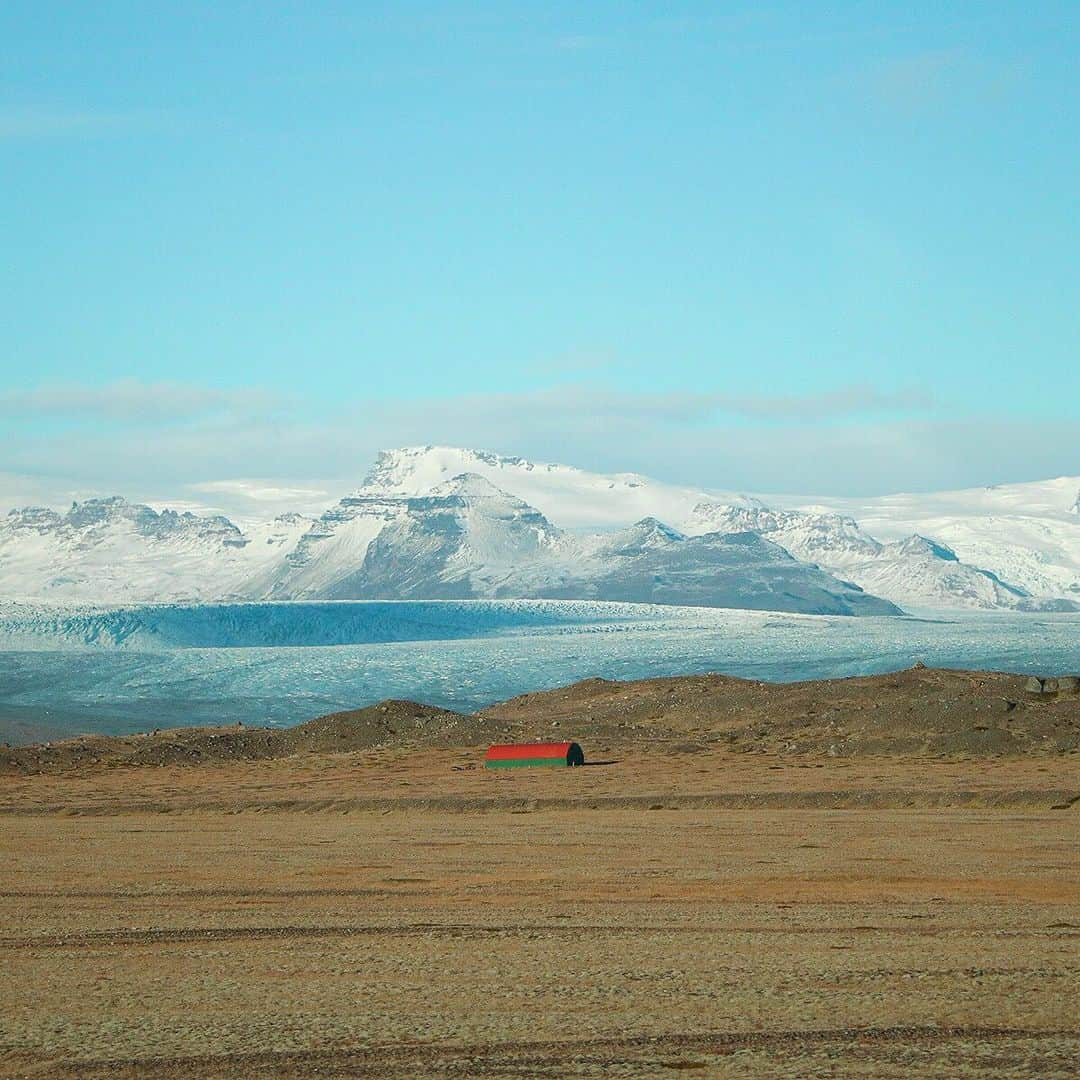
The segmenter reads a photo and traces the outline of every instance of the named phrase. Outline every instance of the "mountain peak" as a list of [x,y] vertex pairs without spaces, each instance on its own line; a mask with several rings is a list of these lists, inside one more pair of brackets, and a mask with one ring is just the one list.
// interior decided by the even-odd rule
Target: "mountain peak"
[[904,555],[926,555],[949,562],[959,562],[957,554],[948,546],[920,534],[915,533],[895,545],[894,549]]
[[653,516],[646,516],[635,523],[631,528],[638,531],[652,535],[661,536],[670,541],[679,541],[685,539],[684,535],[676,529]]
[[122,520],[146,523],[153,520],[159,516],[147,505],[130,503],[121,495],[90,498],[82,501],[74,501],[64,518],[65,524],[77,529],[89,528],[99,525]]
[[458,496],[464,498],[496,498],[517,503],[521,502],[516,496],[504,491],[479,474],[472,472],[464,472],[445,482],[434,487],[430,493],[431,497],[440,498],[450,496]]
[[50,508],[40,507],[25,507],[11,509],[7,514],[4,524],[13,529],[35,530],[41,532],[54,529],[61,523],[62,519],[58,513]]
[[683,534],[653,516],[648,516],[609,537],[603,547],[604,551],[619,554],[626,554],[665,547],[671,544],[681,542],[686,539]]
[[534,464],[519,457],[504,457],[488,451],[436,445],[404,447],[380,451],[373,465],[362,482],[361,490],[375,490],[400,494],[420,494],[452,477],[479,469],[498,470],[509,468],[517,470],[530,471],[535,468]]

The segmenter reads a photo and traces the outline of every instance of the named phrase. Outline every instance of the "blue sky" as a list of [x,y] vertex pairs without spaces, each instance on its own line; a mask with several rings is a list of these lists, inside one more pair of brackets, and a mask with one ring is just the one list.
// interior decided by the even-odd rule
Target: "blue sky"
[[849,493],[958,486],[1080,472],[1080,279],[1078,35],[1075,3],[811,4],[57,3],[10,0],[0,7],[0,474],[0,503],[105,490],[179,499],[211,481],[252,479],[308,491],[355,483],[378,447],[443,441],[728,488]]

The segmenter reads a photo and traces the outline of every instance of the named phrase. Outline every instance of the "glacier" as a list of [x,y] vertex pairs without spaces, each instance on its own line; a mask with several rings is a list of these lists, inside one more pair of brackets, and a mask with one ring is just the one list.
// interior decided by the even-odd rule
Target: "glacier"
[[290,725],[326,712],[368,704],[389,697],[406,697],[461,710],[472,710],[526,691],[550,688],[588,677],[624,679],[719,671],[751,678],[786,681],[882,672],[915,664],[1050,673],[1080,672],[1080,615],[973,611],[859,618],[688,607],[594,602],[473,600],[440,602],[298,603],[158,605],[109,608],[0,604],[0,740],[17,743],[87,732],[120,733],[201,723]]

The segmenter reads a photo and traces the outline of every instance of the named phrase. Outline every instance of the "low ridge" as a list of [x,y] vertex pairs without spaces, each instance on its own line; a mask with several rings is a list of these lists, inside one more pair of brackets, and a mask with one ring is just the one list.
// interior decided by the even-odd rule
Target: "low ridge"
[[733,751],[855,758],[869,756],[914,757],[940,755],[982,758],[1080,753],[1080,679],[1045,682],[1012,674],[917,667],[889,674],[788,684],[768,683],[715,674],[621,682],[593,678],[560,689],[526,694],[468,715],[408,701],[393,700],[355,710],[332,713],[292,728],[182,728],[128,736],[92,736],[0,751],[0,772],[23,774],[118,766],[201,765],[312,754],[347,753],[387,747],[480,747],[497,740],[566,737],[665,749],[715,745]]

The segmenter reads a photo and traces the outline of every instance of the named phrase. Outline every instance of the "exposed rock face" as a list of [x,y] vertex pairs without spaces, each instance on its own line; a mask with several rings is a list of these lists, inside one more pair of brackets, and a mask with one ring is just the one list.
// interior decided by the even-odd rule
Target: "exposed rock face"
[[[690,538],[666,529],[652,530],[643,522],[646,541],[620,542],[603,549],[595,577],[587,583],[597,599],[689,605],[727,607],[824,614],[873,615],[899,614],[899,609],[887,601],[864,593],[860,588],[813,566],[798,561],[782,548],[754,533],[712,533]],[[566,595],[552,590],[544,590],[543,596]]]
[[57,529],[68,532],[101,531],[119,525],[127,525],[135,534],[151,539],[163,539],[184,536],[192,538],[209,538],[242,546],[247,543],[241,532],[233,523],[223,516],[202,517],[189,512],[179,513],[170,509],[157,512],[144,504],[133,504],[118,496],[74,502],[68,513],[57,521]]
[[692,533],[717,532],[731,533],[752,532],[762,536],[776,537],[776,541],[793,553],[797,549],[804,553],[801,557],[813,556],[816,561],[827,562],[830,554],[871,558],[879,555],[884,545],[862,531],[854,519],[837,514],[814,514],[797,511],[741,507],[703,501],[695,507],[686,525],[687,531]]
[[1019,608],[1029,595],[1023,590],[1009,585],[992,573],[960,562],[954,550],[940,542],[918,534],[890,543],[882,543],[865,533],[854,519],[843,515],[738,507],[703,502],[696,507],[686,527],[692,532],[709,529],[724,532],[749,531],[774,541],[796,556],[852,581],[871,592],[897,602],[936,607]]
[[404,500],[391,496],[357,494],[346,497],[309,526],[280,565],[274,566],[264,578],[251,583],[250,592],[254,595],[282,599],[303,599],[335,596],[349,591],[349,584],[362,566],[368,546],[381,530],[405,511]]
[[19,509],[11,509],[0,526],[13,534],[18,531],[34,531],[42,533],[57,529],[61,524],[63,519],[58,513],[50,509],[39,507],[28,507]]
[[574,555],[573,543],[537,510],[474,474],[465,474],[435,488],[429,496],[404,499],[404,512],[381,531],[368,548],[360,572],[334,589],[333,598],[408,599],[458,599],[481,596],[530,596],[525,581],[532,572],[542,573],[541,565]]
[[816,568],[796,561],[788,552],[752,533],[708,535],[691,539],[652,517],[610,536],[576,537],[557,528],[535,509],[470,473],[437,488],[430,496],[407,500],[405,513],[381,531],[368,548],[361,571],[332,593],[334,599],[460,599],[473,597],[580,598],[618,601],[735,607],[834,614],[897,614],[898,608]]
[[1080,676],[1064,676],[1055,678],[1033,677],[1026,679],[1024,688],[1027,693],[1052,697],[1060,695],[1072,695],[1080,693]]

